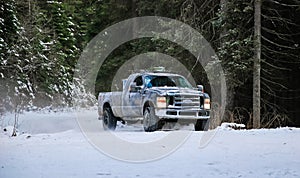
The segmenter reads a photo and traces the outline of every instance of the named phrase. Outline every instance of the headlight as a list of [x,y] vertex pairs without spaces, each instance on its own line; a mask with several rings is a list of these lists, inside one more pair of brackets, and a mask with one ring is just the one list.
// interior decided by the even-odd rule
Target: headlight
[[157,107],[160,108],[166,108],[166,97],[157,97]]
[[205,109],[209,110],[210,108],[210,100],[211,99],[208,98],[204,99],[204,109]]

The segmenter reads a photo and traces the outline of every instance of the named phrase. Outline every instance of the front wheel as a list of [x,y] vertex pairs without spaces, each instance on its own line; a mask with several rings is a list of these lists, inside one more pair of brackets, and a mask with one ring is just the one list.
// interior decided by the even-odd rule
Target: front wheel
[[154,108],[152,107],[147,107],[144,112],[143,117],[143,126],[145,131],[147,132],[151,132],[155,131],[159,129],[159,119],[155,114]]
[[103,118],[103,122],[102,120],[104,130],[115,130],[116,128],[117,122],[117,118],[114,116],[112,111],[111,108],[107,107],[105,109],[104,107]]
[[207,119],[205,120],[197,120],[194,127],[195,127],[195,131],[207,131],[209,127],[209,120]]

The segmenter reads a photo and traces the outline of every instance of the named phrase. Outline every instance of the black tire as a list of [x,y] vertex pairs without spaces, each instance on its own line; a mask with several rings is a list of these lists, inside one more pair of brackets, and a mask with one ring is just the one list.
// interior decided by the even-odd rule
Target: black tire
[[160,124],[159,119],[155,114],[154,108],[152,107],[147,107],[144,112],[143,117],[143,126],[145,131],[148,132],[152,132],[157,130],[160,129]]
[[199,120],[201,119],[197,120],[194,127],[195,129],[195,131],[207,131],[209,128],[209,120],[208,119],[204,120]]
[[114,116],[112,111],[110,107],[105,107],[103,113],[103,122],[102,120],[104,130],[115,130],[116,128],[117,122],[117,118]]

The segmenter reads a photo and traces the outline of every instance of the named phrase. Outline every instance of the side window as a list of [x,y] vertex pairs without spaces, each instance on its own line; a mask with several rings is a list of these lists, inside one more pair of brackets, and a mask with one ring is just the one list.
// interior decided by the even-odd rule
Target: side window
[[145,84],[147,88],[151,88],[152,86],[151,81],[152,77],[150,76],[145,76]]
[[134,81],[136,84],[136,86],[143,86],[143,83],[142,76],[138,76]]

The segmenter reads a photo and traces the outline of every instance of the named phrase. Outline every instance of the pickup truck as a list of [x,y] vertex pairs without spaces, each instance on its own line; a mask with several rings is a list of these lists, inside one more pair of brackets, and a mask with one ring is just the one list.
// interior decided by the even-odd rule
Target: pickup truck
[[195,131],[206,130],[207,131],[210,117],[210,98],[208,94],[203,92],[203,85],[198,85],[198,88],[194,88],[183,76],[177,74],[162,72],[141,72],[132,74],[125,80],[123,80],[123,91],[109,92],[100,92],[98,98],[98,111],[99,119],[103,119],[103,128],[106,130],[115,130],[118,121],[121,121],[122,123],[131,122],[142,120],[143,125],[145,132],[150,132],[162,129],[163,125],[168,122],[173,123],[185,121],[194,123]]

